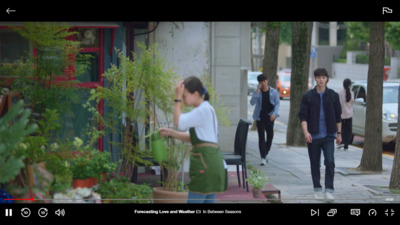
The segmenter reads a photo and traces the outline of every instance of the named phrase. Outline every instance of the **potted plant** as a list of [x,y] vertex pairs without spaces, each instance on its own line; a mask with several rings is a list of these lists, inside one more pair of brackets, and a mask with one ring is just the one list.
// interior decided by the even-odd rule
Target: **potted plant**
[[164,140],[166,148],[166,159],[160,165],[165,169],[161,171],[163,176],[162,187],[157,187],[153,188],[153,199],[154,203],[186,203],[187,195],[187,190],[184,178],[183,164],[189,149],[187,144],[173,138],[169,137]]
[[110,153],[106,151],[101,152],[97,149],[93,149],[90,153],[90,160],[91,168],[93,169],[94,177],[96,178],[100,178],[100,180],[105,179],[105,178],[107,174],[115,171],[117,167],[117,163],[116,162],[112,162]]
[[259,198],[261,191],[262,188],[264,187],[268,180],[268,177],[265,177],[264,172],[253,167],[250,167],[249,170],[249,176],[246,180],[252,187],[252,191],[254,199],[255,198]]
[[[156,45],[146,46],[144,43],[137,42],[139,54],[133,53],[133,60],[119,52],[118,56],[120,63],[119,65],[114,65],[108,70],[103,75],[108,84],[103,87],[99,86],[95,91],[91,91],[89,101],[84,105],[90,110],[97,109],[97,106],[91,106],[93,100],[97,105],[102,99],[105,107],[109,108],[108,112],[102,117],[98,119],[98,123],[100,123],[107,135],[105,135],[105,146],[112,156],[113,161],[118,161],[118,165],[116,174],[124,174],[128,177],[132,176],[134,167],[138,163],[148,166],[152,164],[150,161],[143,160],[144,156],[150,156],[150,152],[145,135],[150,130],[155,130],[155,124],[159,121],[157,112],[172,112],[172,106],[169,102],[173,101],[172,94],[172,86],[177,79],[173,72],[165,69],[164,59],[161,58]],[[138,125],[146,127],[139,131]],[[154,126],[149,128],[150,123]]]
[[85,154],[81,154],[83,155],[76,155],[72,162],[71,168],[73,176],[73,188],[77,188],[79,187],[83,188],[87,187],[91,187],[88,179],[91,175],[91,169],[89,166],[89,160],[87,155]]

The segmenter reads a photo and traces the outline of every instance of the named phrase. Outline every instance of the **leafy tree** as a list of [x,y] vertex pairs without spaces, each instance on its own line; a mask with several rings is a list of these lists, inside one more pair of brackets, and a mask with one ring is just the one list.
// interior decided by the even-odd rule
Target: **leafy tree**
[[386,23],[385,32],[385,36],[386,40],[391,46],[393,48],[397,50],[400,50],[400,22],[388,22]]

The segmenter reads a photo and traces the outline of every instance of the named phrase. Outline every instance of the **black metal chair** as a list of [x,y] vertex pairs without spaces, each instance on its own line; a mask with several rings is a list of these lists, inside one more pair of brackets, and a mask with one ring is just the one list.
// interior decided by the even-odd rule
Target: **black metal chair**
[[237,175],[238,179],[239,187],[241,186],[240,177],[239,166],[243,167],[242,168],[242,170],[243,188],[247,188],[247,192],[249,192],[248,183],[248,182],[244,180],[247,178],[246,157],[246,146],[248,134],[249,126],[252,124],[248,121],[243,119],[240,119],[236,130],[234,148],[234,152],[232,153],[222,153],[224,159],[228,165],[236,165],[237,171]]

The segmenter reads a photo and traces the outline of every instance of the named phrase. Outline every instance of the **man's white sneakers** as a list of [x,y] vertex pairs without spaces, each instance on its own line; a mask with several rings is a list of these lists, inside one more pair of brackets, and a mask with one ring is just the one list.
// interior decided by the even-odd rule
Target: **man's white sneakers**
[[324,193],[326,194],[326,199],[329,201],[334,201],[335,199],[332,194],[333,193],[328,192]]
[[321,191],[318,191],[314,192],[314,195],[315,199],[320,200],[324,199],[324,193]]
[[321,200],[326,198],[326,200],[330,201],[334,201],[335,199],[332,194],[333,193],[327,192],[325,193],[321,191],[317,191],[315,192],[314,193],[314,198],[318,200]]

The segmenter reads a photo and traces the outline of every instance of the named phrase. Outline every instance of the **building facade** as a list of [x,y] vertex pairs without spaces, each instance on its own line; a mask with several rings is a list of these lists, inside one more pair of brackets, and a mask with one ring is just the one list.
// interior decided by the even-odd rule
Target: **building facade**
[[[79,54],[91,56],[88,68],[79,79],[81,89],[79,94],[80,102],[72,110],[74,114],[62,118],[65,122],[59,135],[63,138],[68,137],[82,136],[82,124],[87,122],[89,115],[80,105],[88,99],[90,90],[100,86],[107,85],[107,81],[101,75],[112,66],[120,63],[115,49],[119,50],[126,56],[132,56],[132,52],[136,51],[136,45],[137,41],[149,44],[156,42],[169,65],[176,69],[176,73],[184,78],[193,75],[210,80],[217,94],[221,97],[221,101],[230,111],[228,118],[230,122],[229,127],[220,125],[220,145],[227,151],[233,151],[233,146],[236,127],[240,118],[247,118],[247,97],[246,93],[247,81],[247,71],[250,67],[250,22],[66,22],[77,34],[70,40],[77,40],[81,42],[81,50]],[[0,63],[15,61],[26,53],[34,55],[38,53],[29,42],[12,30],[13,26],[23,26],[23,23],[15,22],[0,23]],[[106,139],[100,139],[98,149],[107,150],[108,143]],[[104,114],[108,111],[101,102],[99,106],[99,111]],[[146,129],[146,125],[139,124],[139,129]],[[60,80],[67,74],[59,74]],[[111,139],[118,139],[121,137],[111,137]],[[8,74],[0,74],[4,78]]]

